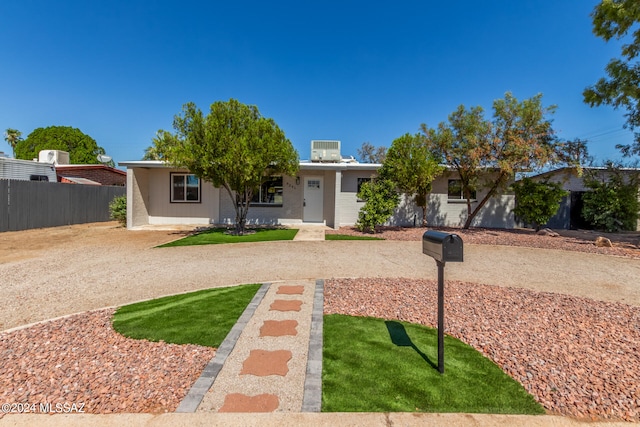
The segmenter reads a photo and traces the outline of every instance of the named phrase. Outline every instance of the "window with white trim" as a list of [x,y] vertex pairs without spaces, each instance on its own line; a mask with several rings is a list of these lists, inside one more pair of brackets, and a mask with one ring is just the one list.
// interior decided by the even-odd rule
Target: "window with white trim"
[[173,203],[199,203],[200,201],[201,190],[200,179],[193,174],[175,173],[171,173],[171,197],[170,201]]
[[[464,194],[462,182],[460,179],[448,179],[448,201],[454,202],[457,201],[466,201]],[[476,200],[476,190],[471,190],[470,198],[472,202]]]

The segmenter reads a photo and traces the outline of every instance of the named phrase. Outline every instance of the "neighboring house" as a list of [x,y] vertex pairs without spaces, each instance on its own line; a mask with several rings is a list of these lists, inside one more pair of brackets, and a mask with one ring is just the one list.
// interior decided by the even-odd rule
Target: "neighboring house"
[[55,165],[47,163],[40,163],[36,161],[16,159],[5,157],[3,154],[0,158],[0,179],[24,180],[29,181],[43,181],[56,182],[57,180]]
[[123,186],[126,184],[126,172],[102,164],[82,165],[69,165],[69,153],[57,150],[41,150],[38,159],[30,160],[22,160],[5,157],[4,153],[0,153],[0,179],[7,179],[41,181],[57,182],[94,185]]
[[[75,183],[90,184],[92,185],[70,185],[58,182],[56,170],[63,162],[68,161],[68,154],[57,150],[44,150],[39,158],[33,161],[14,159],[0,156],[0,232],[24,230],[36,228],[105,221],[110,221],[109,203],[115,198],[125,195],[125,188],[121,186],[105,185],[83,178],[68,178]],[[120,171],[120,175],[127,175]]]
[[[361,164],[350,161],[329,163],[315,162],[301,162],[296,177],[282,176],[268,179],[257,192],[248,213],[247,224],[274,224],[288,225],[309,223],[322,224],[335,228],[354,225],[358,218],[358,212],[365,203],[357,198],[358,186],[374,177],[381,164]],[[185,225],[232,224],[235,219],[235,211],[230,198],[225,189],[215,188],[209,183],[203,182],[186,170],[169,167],[163,161],[125,161],[118,164],[127,168],[127,227],[132,229],[149,225]],[[435,181],[429,198],[428,223],[433,226],[463,226],[467,212],[456,172],[448,171]],[[514,195],[508,194],[491,199],[476,217],[473,226],[500,228],[513,228],[515,223],[512,211],[514,206]],[[389,221],[389,225],[412,225],[421,223],[422,210],[404,197],[394,216]],[[478,193],[478,201],[484,195]]]
[[126,182],[126,172],[118,169],[107,166],[103,164],[81,165],[67,165],[57,165],[56,168],[58,182],[75,183],[80,183],[98,185],[125,186]]
[[[561,229],[589,229],[594,228],[582,218],[582,214],[583,202],[582,198],[585,192],[591,190],[584,184],[582,176],[579,175],[575,167],[564,167],[553,170],[530,177],[538,181],[546,179],[552,182],[560,183],[563,189],[570,193],[562,199],[558,212],[547,222],[546,226],[550,228]],[[603,179],[607,179],[611,172],[603,167],[584,167],[584,171],[589,171],[596,174]],[[621,172],[636,174],[640,172],[640,169],[634,168],[622,168]],[[640,231],[640,220],[639,218],[637,230]]]

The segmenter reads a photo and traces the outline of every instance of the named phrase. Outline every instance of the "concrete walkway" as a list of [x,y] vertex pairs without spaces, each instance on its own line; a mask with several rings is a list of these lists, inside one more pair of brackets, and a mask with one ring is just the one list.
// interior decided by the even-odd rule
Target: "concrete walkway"
[[323,224],[305,224],[303,225],[296,225],[291,227],[299,230],[293,240],[296,241],[321,241],[325,240],[325,231],[327,227]]
[[206,368],[178,408],[176,412],[283,412],[320,411],[321,401],[323,281],[296,280],[263,285],[218,350],[215,357]]

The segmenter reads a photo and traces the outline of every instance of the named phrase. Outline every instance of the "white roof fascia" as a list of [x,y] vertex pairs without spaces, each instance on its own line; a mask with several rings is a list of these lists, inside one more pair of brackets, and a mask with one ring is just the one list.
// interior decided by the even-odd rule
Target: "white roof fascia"
[[118,166],[123,166],[129,168],[158,168],[173,167],[162,160],[141,160],[139,161],[128,161],[118,162]]
[[[300,170],[378,170],[382,165],[380,164],[352,163],[322,163],[300,162],[299,165]],[[118,162],[118,166],[121,166],[129,168],[172,168],[172,166],[161,160],[141,160],[139,161],[126,161]]]

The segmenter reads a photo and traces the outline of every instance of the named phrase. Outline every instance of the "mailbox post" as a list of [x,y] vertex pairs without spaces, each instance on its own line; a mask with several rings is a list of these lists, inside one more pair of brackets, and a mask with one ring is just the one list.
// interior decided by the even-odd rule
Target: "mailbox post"
[[446,262],[463,262],[463,243],[461,238],[455,234],[451,234],[435,231],[428,231],[423,234],[423,253],[432,257],[436,261],[438,269],[438,368],[440,373],[444,374],[444,269]]

